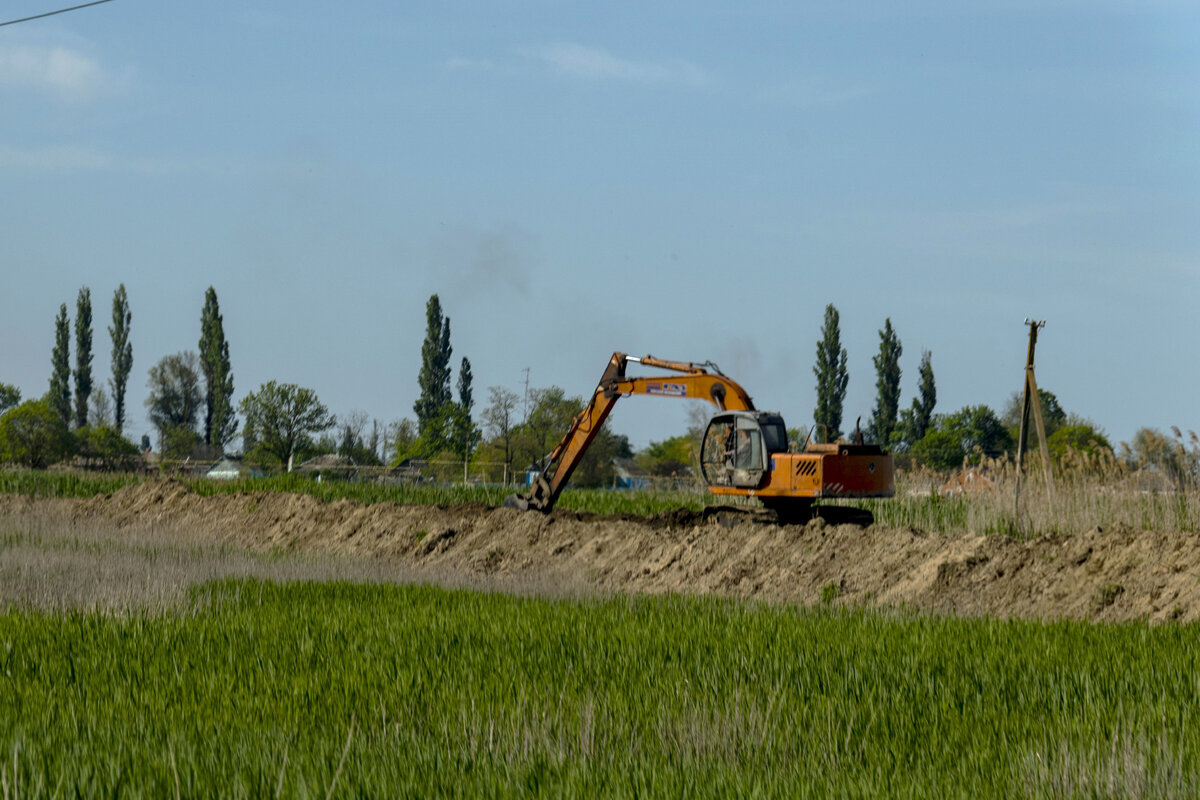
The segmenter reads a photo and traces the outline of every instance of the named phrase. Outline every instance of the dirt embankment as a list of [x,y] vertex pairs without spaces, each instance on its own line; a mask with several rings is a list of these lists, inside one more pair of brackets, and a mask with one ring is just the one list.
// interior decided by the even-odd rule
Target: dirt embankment
[[76,523],[136,530],[179,529],[257,550],[271,549],[324,551],[389,561],[434,581],[449,575],[536,581],[541,585],[609,591],[720,594],[808,604],[903,606],[938,613],[1105,620],[1191,620],[1200,616],[1200,539],[1190,534],[1143,532],[1121,527],[1025,541],[999,536],[951,536],[905,528],[832,526],[818,520],[803,526],[778,526],[714,519],[682,511],[647,519],[614,518],[557,511],[549,516],[479,506],[426,507],[346,502],[323,503],[308,496],[262,493],[203,498],[174,480],[144,484],[90,500],[36,500],[0,496],[0,511],[10,515],[52,510]]

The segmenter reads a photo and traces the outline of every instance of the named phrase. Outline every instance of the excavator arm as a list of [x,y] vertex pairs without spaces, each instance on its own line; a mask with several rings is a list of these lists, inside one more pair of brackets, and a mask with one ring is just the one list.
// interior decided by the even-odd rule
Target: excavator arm
[[[549,512],[619,398],[623,396],[635,394],[702,400],[713,403],[720,410],[754,410],[752,399],[738,383],[724,375],[710,362],[700,364],[662,360],[648,355],[640,359],[616,351],[612,356],[589,403],[574,419],[570,428],[546,460],[543,470],[534,481],[529,492],[523,495],[511,495],[504,500],[505,507]],[[659,377],[629,377],[624,373],[629,362],[671,371],[679,374]]]

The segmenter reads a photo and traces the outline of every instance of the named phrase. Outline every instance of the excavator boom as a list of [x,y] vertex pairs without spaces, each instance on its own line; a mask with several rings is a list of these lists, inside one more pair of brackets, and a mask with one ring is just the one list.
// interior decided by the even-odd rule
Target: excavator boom
[[[711,361],[701,364],[657,359],[650,355],[640,358],[614,352],[588,404],[574,419],[570,428],[546,460],[545,466],[526,495],[510,495],[503,505],[524,510],[549,511],[619,398],[625,395],[638,394],[702,400],[713,403],[719,410],[755,410],[751,397],[737,382],[723,375]],[[631,362],[680,373],[674,376],[658,377],[626,377],[626,365]]]

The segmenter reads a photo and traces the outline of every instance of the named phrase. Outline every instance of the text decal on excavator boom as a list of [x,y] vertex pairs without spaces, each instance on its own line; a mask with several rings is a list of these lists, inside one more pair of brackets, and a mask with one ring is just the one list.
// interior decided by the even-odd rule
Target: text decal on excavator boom
[[646,384],[646,394],[680,397],[687,397],[687,389],[686,384],[658,382],[651,382]]

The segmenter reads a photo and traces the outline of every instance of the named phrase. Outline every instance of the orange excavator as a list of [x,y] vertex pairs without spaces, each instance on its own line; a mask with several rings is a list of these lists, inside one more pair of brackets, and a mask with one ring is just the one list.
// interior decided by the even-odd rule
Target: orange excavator
[[[614,352],[587,407],[575,417],[569,430],[545,461],[544,467],[526,494],[506,497],[504,507],[549,512],[613,407],[622,396],[645,395],[702,400],[713,403],[718,410],[707,425],[700,453],[700,470],[710,492],[718,496],[757,497],[782,523],[800,522],[812,517],[814,499],[888,497],[894,495],[894,462],[878,445],[863,444],[858,434],[853,442],[821,443],[807,442],[799,452],[791,452],[784,421],[778,413],[757,411],[747,391],[710,362],[699,364],[658,359],[648,355],[642,358]],[[625,374],[629,362],[677,373],[663,377],[630,377]]]

